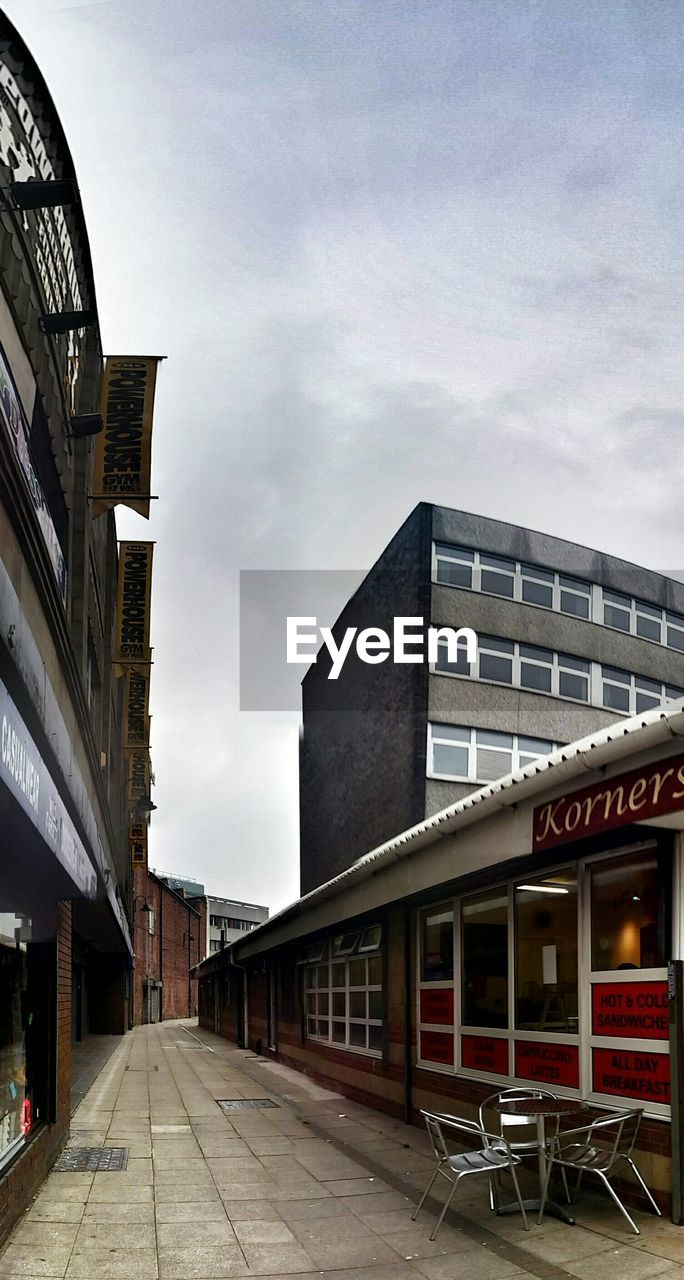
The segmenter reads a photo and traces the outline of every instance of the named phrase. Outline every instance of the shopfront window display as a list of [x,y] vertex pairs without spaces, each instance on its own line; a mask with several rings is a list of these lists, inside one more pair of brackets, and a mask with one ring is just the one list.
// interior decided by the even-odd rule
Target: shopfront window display
[[32,1103],[28,1086],[27,1035],[31,1015],[28,1005],[28,959],[27,950],[31,935],[31,921],[26,917],[5,912],[0,914],[0,1167],[6,1161],[31,1130],[32,1118]]

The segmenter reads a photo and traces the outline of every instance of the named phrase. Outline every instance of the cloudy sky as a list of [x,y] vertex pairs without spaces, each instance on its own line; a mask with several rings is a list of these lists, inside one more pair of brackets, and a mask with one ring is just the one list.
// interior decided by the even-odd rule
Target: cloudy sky
[[241,569],[362,569],[368,567],[418,500],[434,501],[529,525],[668,572],[681,569],[682,501],[681,250],[682,6],[672,0],[344,0],[6,0],[5,7],[42,67],[62,118],[78,170],[91,241],[105,351],[167,355],[159,381],[154,447],[152,520],[119,514],[119,536],[157,539],[154,594],[153,753],[157,781],[150,861],[157,867],[191,874],[219,893],[280,907],[297,893],[297,716],[238,710],[238,574]]

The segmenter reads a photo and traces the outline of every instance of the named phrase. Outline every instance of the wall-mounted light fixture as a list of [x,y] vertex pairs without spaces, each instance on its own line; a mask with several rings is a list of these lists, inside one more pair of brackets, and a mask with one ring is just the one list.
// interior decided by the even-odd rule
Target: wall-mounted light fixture
[[98,413],[91,413],[89,414],[81,415],[68,419],[67,426],[68,431],[71,436],[77,438],[85,438],[100,433],[104,428],[104,420],[102,414]]
[[27,181],[16,181],[10,184],[8,188],[17,209],[24,210],[30,210],[57,207],[75,203],[77,198],[77,189],[75,183],[70,180],[29,180]]
[[51,313],[47,313],[41,316],[38,321],[41,331],[47,335],[59,335],[73,330],[85,328],[92,326],[95,320],[94,313],[90,310],[80,310]]

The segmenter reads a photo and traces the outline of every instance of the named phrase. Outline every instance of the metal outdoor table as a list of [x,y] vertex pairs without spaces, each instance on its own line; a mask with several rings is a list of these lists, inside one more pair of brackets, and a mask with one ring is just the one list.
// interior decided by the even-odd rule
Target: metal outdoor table
[[[582,1113],[589,1109],[586,1103],[570,1099],[532,1098],[516,1098],[492,1103],[492,1110],[508,1115],[528,1116],[536,1118],[540,1189],[541,1193],[546,1175],[546,1145],[545,1122],[547,1117],[558,1117]],[[548,1199],[544,1207],[544,1213],[555,1217],[569,1225],[575,1225],[575,1220],[562,1206]],[[496,1210],[500,1215],[519,1212],[519,1205],[515,1201]],[[541,1198],[524,1200],[526,1211],[538,1211],[541,1206]]]

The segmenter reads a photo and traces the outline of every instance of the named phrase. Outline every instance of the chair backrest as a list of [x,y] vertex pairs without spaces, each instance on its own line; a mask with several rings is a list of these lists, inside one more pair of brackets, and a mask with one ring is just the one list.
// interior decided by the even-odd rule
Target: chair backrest
[[[568,1132],[568,1136],[572,1135],[574,1144],[585,1143],[595,1149],[604,1150],[603,1172],[608,1173],[618,1158],[630,1158],[635,1143],[644,1109],[630,1109],[605,1117],[596,1119],[582,1128],[575,1128]],[[565,1136],[562,1130],[558,1136],[561,1142]]]
[[473,1139],[477,1139],[479,1148],[491,1146],[500,1148],[510,1154],[506,1140],[499,1135],[486,1132],[477,1121],[449,1115],[428,1112],[424,1110],[420,1112],[424,1118],[435,1156],[440,1161],[448,1159],[450,1153],[447,1143],[450,1138],[451,1142],[458,1140],[472,1149]]
[[[555,1099],[556,1095],[549,1091],[531,1088],[509,1088],[490,1095],[481,1103],[479,1110],[480,1126],[484,1127],[486,1112],[494,1108],[494,1104],[504,1101],[508,1101],[532,1099]],[[510,1127],[529,1126],[536,1124],[536,1117],[528,1115],[510,1115],[500,1112],[496,1112],[501,1132]]]

